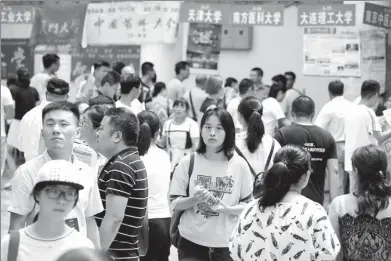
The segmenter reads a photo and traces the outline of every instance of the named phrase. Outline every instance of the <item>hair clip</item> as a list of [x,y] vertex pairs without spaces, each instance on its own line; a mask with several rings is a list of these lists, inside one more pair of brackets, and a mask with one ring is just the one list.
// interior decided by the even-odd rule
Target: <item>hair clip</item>
[[378,173],[381,178],[384,179],[385,177],[383,172],[381,171],[378,172]]

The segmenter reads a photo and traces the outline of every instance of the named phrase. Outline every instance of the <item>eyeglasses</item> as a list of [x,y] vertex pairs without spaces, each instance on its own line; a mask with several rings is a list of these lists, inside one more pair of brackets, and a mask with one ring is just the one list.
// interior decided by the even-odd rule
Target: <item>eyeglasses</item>
[[56,189],[45,189],[46,194],[47,194],[50,199],[58,199],[63,195],[64,199],[68,201],[72,201],[76,199],[78,194],[76,190],[63,191]]

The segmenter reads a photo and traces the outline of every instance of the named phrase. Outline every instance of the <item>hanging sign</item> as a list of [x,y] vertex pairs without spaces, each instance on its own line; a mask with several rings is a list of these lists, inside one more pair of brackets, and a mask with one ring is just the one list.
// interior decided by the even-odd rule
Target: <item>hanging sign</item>
[[183,22],[197,23],[218,24],[228,24],[230,20],[230,5],[226,4],[211,4],[189,3],[182,3],[180,11],[180,21]]
[[80,76],[84,77],[84,76],[89,74],[94,63],[98,61],[106,61],[112,64],[117,61],[121,61],[130,66],[133,67],[137,75],[140,65],[140,46],[130,45],[125,46],[90,46],[84,49],[74,50],[71,54],[72,58],[71,67],[71,81],[73,81]]
[[355,5],[351,4],[342,5],[298,5],[298,25],[301,26],[350,26],[354,26],[356,23],[356,16]]
[[1,39],[1,76],[3,80],[10,77],[15,77],[17,69],[21,67],[26,67],[29,71],[31,75],[34,73],[34,60],[33,56],[32,49],[29,45],[29,39]]
[[221,48],[221,43],[222,25],[213,24],[197,23],[190,23],[188,38],[188,42],[186,54],[187,54],[187,60],[189,63],[191,68],[203,69],[218,70],[218,64]]
[[82,4],[64,4],[48,5],[44,4],[41,8],[37,9],[37,14],[35,19],[31,41],[32,45],[42,44],[47,45],[54,45],[75,44],[80,43],[82,34],[82,29],[84,22],[85,13],[86,9],[86,5]]
[[364,9],[363,23],[366,24],[378,27],[386,28],[387,29],[391,29],[391,8],[389,7],[379,5],[365,2]]
[[88,5],[85,20],[83,32],[82,46],[93,45],[120,45],[154,43],[176,43],[179,14],[180,2],[170,1],[142,1],[139,2],[92,3]]
[[25,5],[6,5],[0,3],[1,39],[27,39],[31,37],[32,25],[34,20],[35,14],[35,9],[33,6]]
[[236,5],[230,12],[230,18],[231,24],[236,25],[254,25],[263,26],[261,25],[268,26],[282,26],[284,22],[283,20],[284,14],[284,7],[281,5],[257,5],[253,6],[249,5]]

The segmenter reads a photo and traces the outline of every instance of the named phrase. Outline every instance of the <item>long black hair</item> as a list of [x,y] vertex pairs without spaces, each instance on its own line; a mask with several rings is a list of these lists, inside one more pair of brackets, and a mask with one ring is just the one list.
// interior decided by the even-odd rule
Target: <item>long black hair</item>
[[264,125],[262,120],[263,108],[261,102],[256,98],[252,96],[243,99],[240,103],[238,107],[238,112],[241,114],[248,125],[246,143],[248,148],[251,153],[254,153],[258,148],[260,144],[265,133]]
[[221,125],[225,132],[225,139],[221,148],[217,152],[223,151],[225,155],[228,159],[232,156],[235,145],[235,128],[233,120],[230,114],[224,109],[216,107],[212,109],[207,110],[203,115],[200,126],[200,137],[199,146],[196,153],[203,154],[206,152],[206,145],[202,137],[202,130],[205,123],[208,118],[212,116],[216,116],[220,121]]
[[352,157],[352,166],[357,169],[358,183],[358,189],[354,194],[358,199],[358,209],[357,213],[358,215],[366,213],[376,216],[378,212],[388,207],[389,203],[389,199],[391,196],[391,188],[387,183],[387,154],[375,145],[369,145],[358,148],[354,153]]
[[146,154],[148,152],[152,139],[156,134],[159,131],[160,123],[158,116],[152,111],[141,111],[137,116],[139,121],[140,127],[140,131],[137,145],[139,153],[141,156]]
[[259,208],[264,207],[272,206],[279,202],[283,199],[290,189],[291,185],[298,183],[302,177],[304,175],[311,169],[310,165],[311,157],[309,153],[301,147],[293,145],[286,145],[277,152],[274,158],[274,165],[266,172],[263,180],[263,184],[261,188],[259,202]]

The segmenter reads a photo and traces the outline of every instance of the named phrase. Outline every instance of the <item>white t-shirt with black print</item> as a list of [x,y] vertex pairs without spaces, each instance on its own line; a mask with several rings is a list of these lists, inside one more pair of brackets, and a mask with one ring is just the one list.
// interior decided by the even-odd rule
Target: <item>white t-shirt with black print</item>
[[[252,197],[253,181],[252,175],[247,164],[242,158],[235,154],[229,161],[223,162],[213,162],[206,159],[203,155],[195,154],[194,166],[190,181],[188,172],[190,163],[190,155],[185,156],[176,169],[172,180],[170,192],[171,196],[182,196],[186,197],[186,190],[189,184],[189,192],[190,196],[194,195],[196,184],[200,184],[211,192],[217,198],[221,200],[228,206],[236,206],[241,201]],[[181,218],[178,228],[182,237],[194,243],[202,246],[220,248],[227,248],[230,235],[238,220],[238,216],[218,213],[210,210],[206,203],[200,203],[195,206],[185,211]]]
[[274,139],[274,147],[273,151],[272,156],[269,163],[269,169],[273,164],[273,160],[276,153],[281,147],[279,143],[272,137],[266,134],[263,136],[262,141],[259,146],[257,150],[252,154],[248,149],[246,141],[247,135],[247,131],[241,132],[236,134],[236,145],[243,155],[247,160],[256,173],[257,174],[264,171],[267,160],[272,147],[273,141]]
[[340,250],[340,244],[328,218],[325,209],[319,204],[308,199],[303,196],[299,196],[294,202],[281,202],[261,210],[258,206],[258,199],[251,202],[242,213],[230,239],[229,246],[232,258],[236,261],[253,261],[257,260],[265,261],[288,260],[292,261],[329,260],[335,260]]
[[192,139],[200,137],[200,132],[198,124],[191,118],[187,117],[181,124],[175,124],[174,120],[170,119],[166,121],[163,127],[163,132],[166,137],[166,147],[167,147],[171,162],[171,166],[172,170],[173,170],[183,156],[191,151],[191,149],[185,149],[186,145],[187,132],[189,132]]

